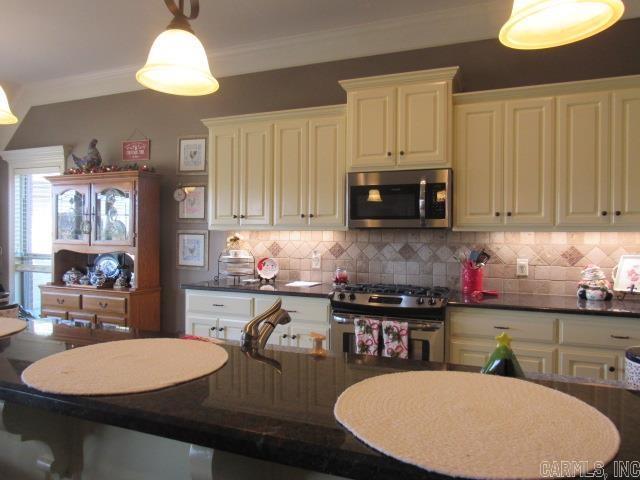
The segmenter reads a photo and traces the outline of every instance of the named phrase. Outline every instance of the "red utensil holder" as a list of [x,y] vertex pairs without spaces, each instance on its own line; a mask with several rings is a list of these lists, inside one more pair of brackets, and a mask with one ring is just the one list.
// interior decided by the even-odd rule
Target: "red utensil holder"
[[481,268],[474,268],[470,266],[463,266],[461,274],[461,285],[463,294],[471,294],[477,291],[483,290],[483,272]]

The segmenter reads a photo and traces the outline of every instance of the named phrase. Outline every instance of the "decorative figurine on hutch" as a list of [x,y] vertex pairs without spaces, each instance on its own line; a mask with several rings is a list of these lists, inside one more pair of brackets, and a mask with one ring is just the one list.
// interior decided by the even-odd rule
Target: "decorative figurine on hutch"
[[89,148],[87,154],[81,158],[72,153],[71,153],[70,157],[78,168],[85,171],[90,171],[98,167],[102,164],[102,159],[100,153],[96,147],[98,140],[96,139],[92,139],[89,145]]
[[515,355],[510,346],[511,342],[511,337],[504,332],[494,338],[498,341],[496,348],[485,365],[481,370],[481,373],[510,377],[524,378],[525,375]]
[[128,288],[128,281],[126,272],[122,271],[115,281],[113,287],[115,289],[124,289]]
[[99,268],[95,268],[90,278],[91,285],[92,285],[98,288],[102,287],[106,283],[107,277],[105,273]]
[[588,265],[581,273],[581,278],[578,285],[577,297],[586,300],[593,300],[600,301],[611,300],[613,296],[610,283],[607,279],[602,269],[595,265]]
[[83,276],[82,272],[73,266],[72,268],[64,273],[62,277],[62,281],[68,286],[76,285],[80,283],[80,281]]

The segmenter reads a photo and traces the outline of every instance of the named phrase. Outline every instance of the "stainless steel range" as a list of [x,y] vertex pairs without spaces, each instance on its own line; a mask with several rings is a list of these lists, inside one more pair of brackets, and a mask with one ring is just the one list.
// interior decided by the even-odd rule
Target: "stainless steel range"
[[335,351],[355,353],[355,339],[354,322],[356,318],[363,317],[382,320],[394,320],[408,323],[409,337],[409,358],[441,362],[444,361],[444,331],[445,309],[450,291],[443,287],[423,287],[408,285],[366,284],[348,284],[337,288],[331,295],[331,303],[333,312],[331,330],[331,348]]

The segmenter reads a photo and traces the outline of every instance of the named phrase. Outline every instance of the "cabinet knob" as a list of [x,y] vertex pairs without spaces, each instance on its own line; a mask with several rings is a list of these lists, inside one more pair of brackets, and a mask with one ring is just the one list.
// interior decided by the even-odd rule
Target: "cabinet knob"
[[620,216],[621,215],[621,211],[617,210],[616,212],[615,210],[615,215],[618,216]]
[[296,339],[297,337],[297,335],[293,335],[292,334],[291,339]]
[[602,211],[601,214],[603,216],[607,216],[608,214],[608,212],[606,211]]
[[399,152],[401,156],[404,156],[405,152],[402,150]]
[[301,216],[300,214],[301,218],[305,218],[305,214],[301,214]]
[[108,307],[108,303],[106,302],[98,302],[99,306],[103,309],[106,309]]
[[630,336],[626,336],[614,335],[612,333],[611,338],[616,339],[629,340],[630,338]]
[[608,372],[615,372],[616,368],[612,366],[610,366],[608,370],[610,371]]
[[511,217],[512,216],[512,212],[507,212],[507,216]]
[[502,330],[509,330],[510,328],[511,327],[498,326],[494,326],[495,329]]
[[282,334],[281,338],[285,339],[286,338],[289,336],[285,333],[286,334]]
[[245,215],[240,215],[240,218],[243,219],[245,218]]
[[221,327],[217,329],[221,332],[225,330],[225,327]]
[[390,157],[392,156],[392,152],[387,152],[387,156]]
[[314,214],[311,213],[310,215],[309,213],[309,217],[312,218],[314,217]]
[[216,327],[214,326],[212,327],[210,327],[210,331],[215,331],[216,329]]
[[239,218],[238,217],[238,216],[234,214],[233,217],[235,219]]
[[56,299],[56,300],[59,305],[65,304],[64,303],[65,300],[60,298],[58,298]]
[[498,217],[501,215],[500,212],[495,212],[495,216]]

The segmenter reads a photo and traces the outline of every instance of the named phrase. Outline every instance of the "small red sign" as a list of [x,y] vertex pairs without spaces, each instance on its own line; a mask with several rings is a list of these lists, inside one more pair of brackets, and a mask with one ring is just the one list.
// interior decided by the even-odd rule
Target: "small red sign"
[[150,142],[149,138],[144,140],[130,140],[122,142],[122,161],[148,161],[150,158]]

